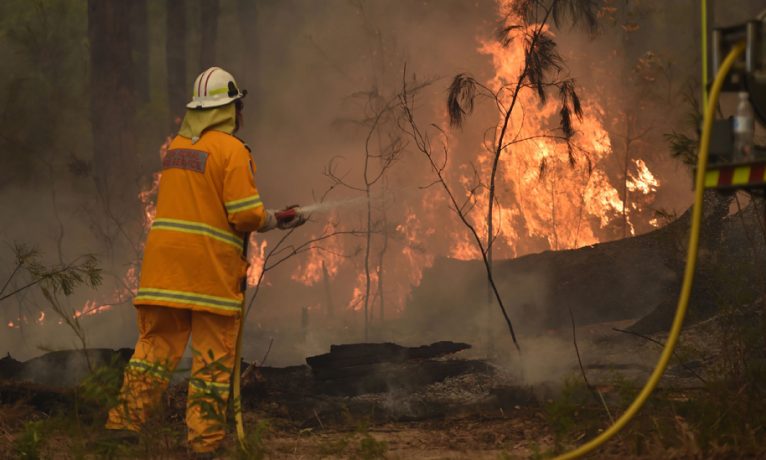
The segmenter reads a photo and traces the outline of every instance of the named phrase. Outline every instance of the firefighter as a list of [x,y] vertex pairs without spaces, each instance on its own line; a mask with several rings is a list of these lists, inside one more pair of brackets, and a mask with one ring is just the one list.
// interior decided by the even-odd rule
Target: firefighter
[[201,73],[194,82],[193,94],[178,134],[171,142],[163,158],[156,215],[146,242],[139,288],[134,300],[138,315],[139,338],[133,355],[127,365],[118,404],[109,413],[106,428],[124,434],[137,433],[157,406],[190,336],[193,356],[186,414],[189,447],[202,459],[218,449],[225,436],[225,418],[243,297],[242,288],[247,269],[243,249],[248,232],[291,228],[306,222],[299,211],[289,221],[279,221],[273,210],[265,209],[254,182],[255,167],[247,146],[234,135],[241,122],[244,95],[232,75],[219,67],[212,67]]

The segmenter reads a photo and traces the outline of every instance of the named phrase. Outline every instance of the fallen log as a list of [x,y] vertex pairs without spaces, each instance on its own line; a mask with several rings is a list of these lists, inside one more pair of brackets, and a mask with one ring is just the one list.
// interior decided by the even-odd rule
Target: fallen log
[[7,356],[0,359],[0,380],[10,380],[14,378],[23,368],[23,363],[14,359],[8,352]]
[[330,368],[338,368],[380,363],[400,363],[413,359],[430,359],[458,352],[470,348],[470,344],[442,341],[427,345],[416,347],[405,347],[394,343],[356,344],[331,345],[329,353],[306,358],[307,363],[315,370]]
[[402,390],[409,391],[455,376],[488,368],[486,363],[480,361],[458,360],[445,360],[441,361],[433,359],[470,348],[470,344],[443,341],[417,347],[406,347],[392,343],[332,345],[329,353],[306,358],[312,370],[315,391],[322,394],[341,395],[354,395]]
[[43,413],[50,414],[54,412],[59,408],[63,406],[71,406],[74,399],[74,394],[71,390],[55,387],[24,382],[18,382],[2,381],[0,384],[0,404],[16,404],[22,402]]
[[315,382],[315,391],[322,394],[335,395],[346,395],[350,396],[371,393],[378,393],[398,391],[403,392],[414,391],[434,383],[443,381],[448,378],[468,373],[482,373],[491,372],[491,368],[486,362],[478,360],[424,360],[400,363],[383,363],[371,364],[332,369],[325,369],[314,372]]
[[63,388],[73,388],[80,384],[92,371],[104,366],[113,366],[120,372],[132,354],[134,350],[125,348],[117,350],[98,348],[84,350],[63,350],[50,352],[23,362],[14,359],[9,354],[0,360],[0,380],[31,383],[45,386]]

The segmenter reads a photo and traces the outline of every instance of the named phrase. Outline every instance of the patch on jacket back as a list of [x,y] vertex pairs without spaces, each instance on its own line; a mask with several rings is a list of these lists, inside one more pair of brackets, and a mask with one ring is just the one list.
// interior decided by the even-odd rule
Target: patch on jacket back
[[208,153],[203,151],[187,149],[174,149],[168,151],[162,161],[162,170],[166,169],[175,168],[189,170],[201,173],[205,173],[206,162],[208,157]]

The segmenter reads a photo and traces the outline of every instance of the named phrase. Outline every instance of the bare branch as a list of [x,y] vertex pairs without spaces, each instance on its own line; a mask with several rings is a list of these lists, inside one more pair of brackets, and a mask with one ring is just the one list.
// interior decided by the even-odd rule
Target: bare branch
[[603,397],[602,393],[594,386],[589,382],[583,365],[577,341],[575,321],[571,307],[568,308],[571,322],[572,330],[573,343],[577,357],[579,366],[585,385],[594,397],[597,402],[601,402],[609,418],[611,423],[615,423],[610,410]]
[[[514,329],[494,280],[487,254],[480,237],[476,229],[462,212],[454,194],[448,185],[443,174],[443,169],[438,166],[433,157],[428,135],[420,130],[414,118],[414,97],[408,90],[405,67],[402,79],[402,91],[400,95],[400,104],[406,120],[405,132],[411,137],[417,149],[423,153],[428,160],[438,180],[450,201],[452,210],[456,213],[463,224],[470,232],[480,250],[487,273],[488,279],[504,317],[516,349],[520,352],[520,347],[518,343]],[[446,143],[442,144],[446,156],[447,150]]]

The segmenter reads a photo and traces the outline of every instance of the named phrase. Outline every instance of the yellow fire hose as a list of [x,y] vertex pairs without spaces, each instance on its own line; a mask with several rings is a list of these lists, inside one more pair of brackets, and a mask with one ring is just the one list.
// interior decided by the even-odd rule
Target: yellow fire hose
[[704,111],[707,106],[708,98],[708,40],[707,36],[708,22],[707,12],[708,14],[707,0],[701,0],[700,11],[701,9],[701,46],[702,88],[701,111]]
[[700,224],[701,223],[705,172],[707,167],[708,153],[715,110],[722,87],[726,76],[736,60],[744,52],[745,44],[741,43],[733,48],[719,69],[710,92],[704,114],[704,119],[695,179],[695,200],[693,208],[688,250],[682,287],[674,320],[666,344],[655,368],[642,390],[625,412],[607,429],[595,438],[575,449],[558,456],[557,460],[578,458],[592,451],[603,444],[625,427],[641,408],[655,388],[662,376],[672,355],[681,331],[682,324],[686,313],[691,292],[699,242]]
[[[237,339],[232,388],[234,413],[237,437],[241,448],[247,452],[247,447],[243,420],[241,394],[241,357],[242,339],[245,321],[245,307],[246,291],[243,291],[242,314],[240,317],[240,321]],[[249,245],[249,236],[246,241]]]
[[[240,319],[239,323],[235,353],[235,360],[232,384],[233,406],[237,437],[242,451],[248,451],[247,446],[242,411],[241,388],[241,369],[242,339],[244,330],[244,326],[247,314],[245,309],[246,305],[247,277],[242,281],[242,297]],[[243,252],[245,259],[248,259],[248,252],[250,241],[250,234],[245,234]]]

